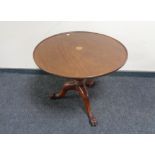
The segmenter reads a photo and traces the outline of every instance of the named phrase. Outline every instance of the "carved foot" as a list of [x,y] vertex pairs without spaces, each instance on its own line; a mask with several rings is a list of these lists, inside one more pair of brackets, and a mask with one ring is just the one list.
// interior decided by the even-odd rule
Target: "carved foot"
[[96,118],[92,115],[93,116],[88,116],[90,125],[93,126],[97,126],[97,122]]
[[61,95],[58,93],[54,93],[48,97],[51,99],[57,99],[61,98]]

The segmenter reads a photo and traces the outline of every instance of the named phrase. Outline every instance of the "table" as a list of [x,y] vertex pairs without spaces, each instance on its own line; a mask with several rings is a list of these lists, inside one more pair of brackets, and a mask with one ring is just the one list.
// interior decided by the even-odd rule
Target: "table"
[[50,97],[52,99],[58,99],[64,97],[69,90],[75,90],[79,94],[83,101],[85,106],[86,111],[89,121],[92,126],[96,126],[97,122],[95,117],[92,112],[89,99],[88,94],[87,88],[92,87],[95,83],[93,79],[97,77],[103,76],[118,70],[124,65],[127,59],[127,51],[125,47],[122,43],[115,39],[111,37],[101,34],[91,32],[79,31],[75,31],[73,32],[69,32],[57,34],[53,36],[47,38],[39,43],[34,50],[33,56],[36,64],[39,68],[51,74],[70,79],[69,81],[64,84],[60,92],[52,94]]

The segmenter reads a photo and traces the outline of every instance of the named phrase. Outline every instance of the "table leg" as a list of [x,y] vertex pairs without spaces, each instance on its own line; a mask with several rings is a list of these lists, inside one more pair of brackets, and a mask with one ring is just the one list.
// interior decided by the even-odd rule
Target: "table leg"
[[96,126],[97,124],[96,118],[94,116],[91,110],[91,108],[88,94],[87,90],[84,84],[77,86],[77,90],[79,93],[79,94],[83,100],[86,110],[89,120],[89,121],[92,126]]
[[95,81],[92,79],[86,79],[85,85],[88,87],[93,87],[95,85]]
[[88,92],[86,88],[86,82],[89,86],[90,82],[92,84],[93,82],[94,85],[94,80],[92,83],[92,79],[91,81],[88,81],[83,79],[81,80],[75,80],[68,82],[65,83],[60,92],[52,94],[50,97],[52,99],[58,99],[64,97],[66,95],[67,91],[72,90],[74,90],[78,92],[78,93],[81,97],[84,103],[87,115],[88,115],[89,121],[92,126],[96,126],[97,124],[96,118],[94,116],[91,110],[90,102],[89,99]]
[[56,93],[54,93],[48,97],[52,98],[50,99],[58,99],[64,97],[66,95],[67,91],[71,90],[75,90],[76,89],[75,86],[76,86],[74,82],[75,81],[69,81],[71,82],[66,82],[63,86],[60,92]]

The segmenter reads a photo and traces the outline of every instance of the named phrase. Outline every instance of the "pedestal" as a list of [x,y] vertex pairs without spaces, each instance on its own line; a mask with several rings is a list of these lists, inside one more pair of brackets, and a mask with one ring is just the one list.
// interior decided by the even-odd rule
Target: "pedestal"
[[52,99],[59,99],[65,96],[67,92],[67,91],[71,90],[75,90],[79,94],[83,101],[85,106],[86,111],[89,121],[91,125],[92,126],[96,126],[97,124],[96,118],[94,116],[91,110],[91,108],[88,94],[87,87],[91,87],[96,83],[91,79],[76,79],[65,83],[60,91],[60,92],[52,94],[50,97]]

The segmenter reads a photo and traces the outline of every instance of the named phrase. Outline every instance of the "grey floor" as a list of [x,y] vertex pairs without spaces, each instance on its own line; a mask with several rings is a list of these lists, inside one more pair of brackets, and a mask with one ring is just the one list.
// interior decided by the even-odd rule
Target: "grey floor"
[[98,127],[92,127],[89,125],[87,117],[84,110],[84,106],[78,95],[73,92],[69,92],[67,96],[63,99],[57,100],[50,100],[48,97],[49,92],[55,92],[60,88],[64,81],[64,79],[45,74],[8,73],[2,72],[0,75],[0,133],[69,133],[67,134],[76,133],[147,133],[155,133],[155,77],[143,77],[121,76],[107,76],[96,79],[96,85],[92,88],[89,89],[89,94],[93,111],[98,121]]

